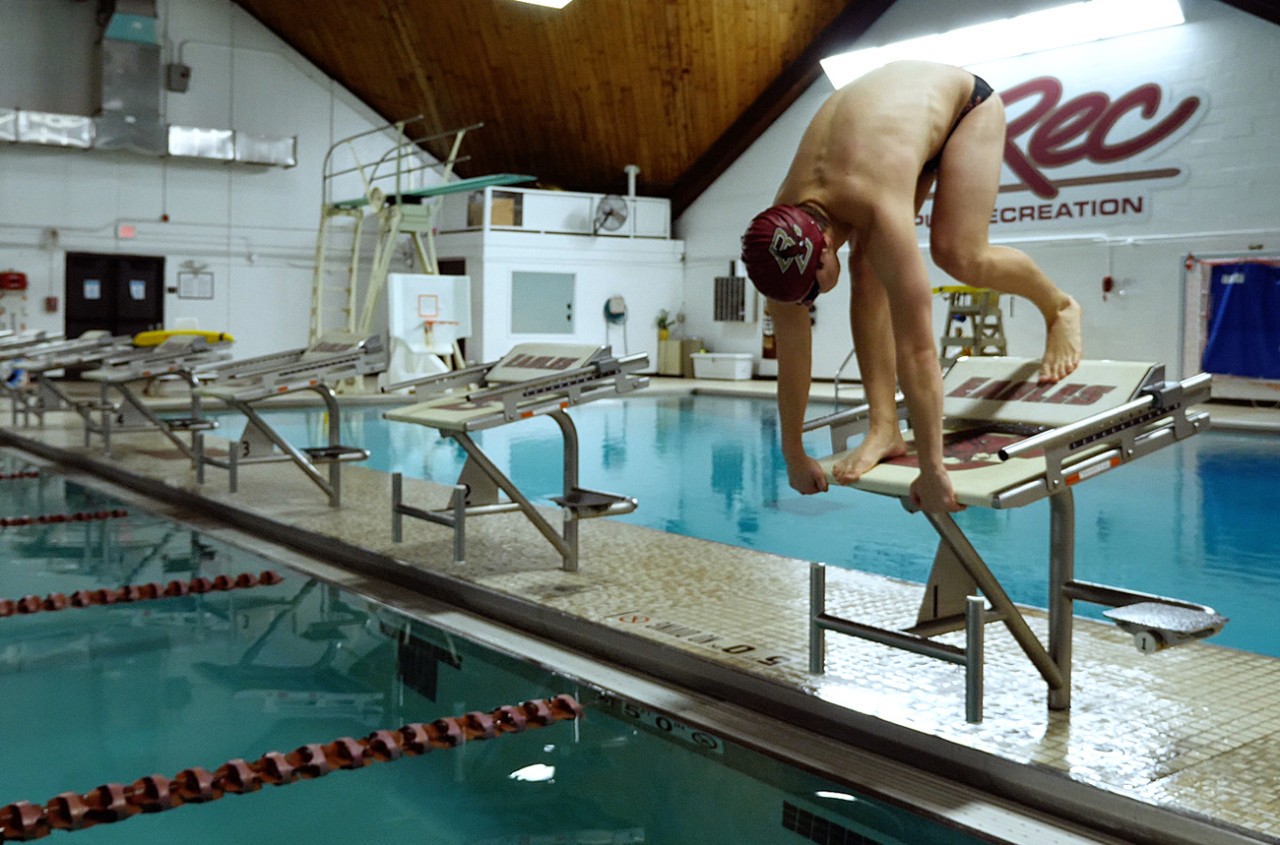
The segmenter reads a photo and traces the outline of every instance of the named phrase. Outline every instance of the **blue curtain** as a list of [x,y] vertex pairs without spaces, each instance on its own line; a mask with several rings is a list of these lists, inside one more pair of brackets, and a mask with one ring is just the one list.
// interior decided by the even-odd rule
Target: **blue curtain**
[[1207,341],[1202,360],[1202,368],[1205,372],[1248,377],[1280,380],[1280,264],[1245,261],[1214,266],[1211,275]]

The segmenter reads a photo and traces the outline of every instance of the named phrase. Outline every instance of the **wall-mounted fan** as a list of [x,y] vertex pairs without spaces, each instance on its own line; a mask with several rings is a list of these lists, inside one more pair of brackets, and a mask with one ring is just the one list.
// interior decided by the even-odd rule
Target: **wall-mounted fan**
[[598,233],[602,231],[615,231],[621,228],[628,216],[628,205],[622,197],[615,195],[606,195],[600,199],[594,215],[593,232]]

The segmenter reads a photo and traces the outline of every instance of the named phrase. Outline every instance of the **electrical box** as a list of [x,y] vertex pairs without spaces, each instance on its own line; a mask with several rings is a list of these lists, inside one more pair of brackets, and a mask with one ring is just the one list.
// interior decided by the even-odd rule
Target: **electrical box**
[[165,66],[165,84],[168,91],[178,93],[186,93],[189,88],[191,73],[191,68],[187,64],[171,63]]

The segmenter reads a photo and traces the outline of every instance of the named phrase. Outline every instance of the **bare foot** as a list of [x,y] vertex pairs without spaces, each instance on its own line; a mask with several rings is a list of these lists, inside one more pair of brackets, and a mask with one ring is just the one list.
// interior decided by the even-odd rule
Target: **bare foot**
[[838,483],[845,484],[856,482],[862,475],[884,460],[900,456],[906,453],[907,448],[899,430],[894,429],[891,433],[882,436],[870,431],[853,453],[837,462],[832,468],[832,475]]
[[1075,370],[1082,358],[1082,309],[1078,302],[1069,296],[1068,301],[1059,310],[1053,320],[1048,323],[1045,352],[1041,362],[1040,381],[1049,383],[1057,382]]

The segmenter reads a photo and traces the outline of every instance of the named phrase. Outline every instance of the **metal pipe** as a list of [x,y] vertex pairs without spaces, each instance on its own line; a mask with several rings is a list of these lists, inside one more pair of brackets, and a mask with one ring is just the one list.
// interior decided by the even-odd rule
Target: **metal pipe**
[[809,636],[809,673],[822,674],[825,670],[825,629],[818,621],[825,613],[825,565],[816,562],[810,564],[810,613]]
[[1002,587],[948,513],[925,513],[926,518],[932,523],[944,542],[948,544],[968,573],[1002,618],[1004,623],[1019,645],[1052,689],[1061,688],[1064,682],[1059,669]]
[[977,724],[983,720],[984,700],[985,624],[985,600],[980,596],[969,596],[966,600],[965,623],[966,636],[965,659],[965,671],[966,693],[965,697],[966,719],[969,723]]
[[965,665],[964,649],[944,643],[936,643],[924,638],[888,629],[880,628],[833,616],[824,613],[815,618],[815,623],[824,629],[908,651],[957,665]]
[[[1155,396],[1146,395],[1114,408],[1024,439],[1000,450],[999,455],[1003,461],[1032,451],[1045,450],[1067,444],[1112,425],[1123,423],[1141,411],[1155,405]],[[1207,399],[1212,377],[1206,372],[1182,381],[1185,397],[1184,404],[1190,406]],[[1197,398],[1189,394],[1204,391],[1205,397]]]
[[563,410],[555,410],[549,414],[559,427],[564,440],[562,482],[565,505],[563,513],[563,528],[565,544],[572,553],[564,559],[564,571],[578,571],[578,522],[575,514],[568,505],[578,488],[578,440],[574,423]]
[[479,448],[469,436],[462,432],[450,432],[449,436],[453,437],[464,449],[472,460],[516,503],[538,530],[561,554],[563,560],[567,560],[571,553],[565,541],[536,509],[524,495]]
[[1061,675],[1062,683],[1056,687],[1051,686],[1048,697],[1050,710],[1065,710],[1070,708],[1071,693],[1073,615],[1073,601],[1065,587],[1074,578],[1074,496],[1070,488],[1065,488],[1061,493],[1050,497],[1051,512],[1050,517],[1049,655]]

